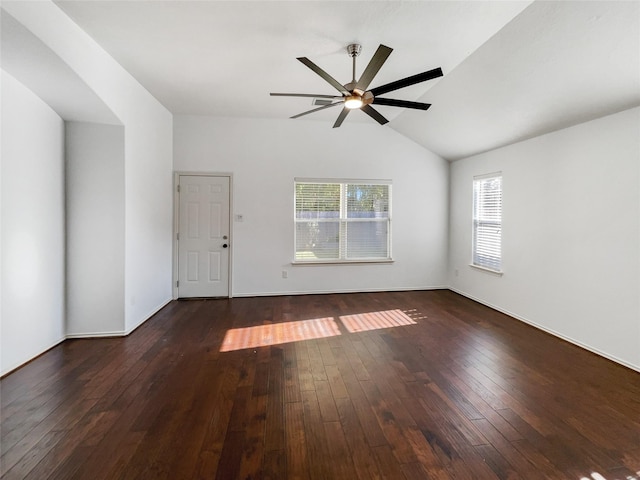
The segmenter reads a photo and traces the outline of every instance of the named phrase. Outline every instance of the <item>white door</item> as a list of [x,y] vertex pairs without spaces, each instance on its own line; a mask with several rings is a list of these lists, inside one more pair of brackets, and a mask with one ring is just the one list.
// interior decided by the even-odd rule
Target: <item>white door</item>
[[178,252],[178,282],[177,286],[179,298],[198,297],[229,297],[229,269],[230,247],[229,229],[230,223],[230,177],[180,175],[178,189],[179,201],[177,246]]

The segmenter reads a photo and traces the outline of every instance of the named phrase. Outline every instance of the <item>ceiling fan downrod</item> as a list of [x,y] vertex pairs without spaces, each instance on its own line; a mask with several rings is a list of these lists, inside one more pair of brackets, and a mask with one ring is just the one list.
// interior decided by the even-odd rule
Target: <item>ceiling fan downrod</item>
[[357,84],[356,75],[356,58],[360,53],[362,48],[360,44],[351,44],[347,46],[347,51],[352,60],[352,81],[344,86],[351,93],[344,98],[344,107],[348,109],[358,109],[362,107],[363,103],[362,95],[364,92],[356,90],[355,88]]
[[361,52],[362,46],[359,44],[351,44],[347,46],[347,50],[348,54],[352,57],[352,82],[354,86],[356,83],[356,58]]

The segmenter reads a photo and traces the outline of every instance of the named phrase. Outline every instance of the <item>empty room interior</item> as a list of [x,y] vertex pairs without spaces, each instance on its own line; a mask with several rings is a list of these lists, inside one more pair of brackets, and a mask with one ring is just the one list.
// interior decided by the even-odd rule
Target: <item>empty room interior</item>
[[508,479],[640,480],[640,1],[223,1],[1,0],[1,156],[0,477],[8,479]]

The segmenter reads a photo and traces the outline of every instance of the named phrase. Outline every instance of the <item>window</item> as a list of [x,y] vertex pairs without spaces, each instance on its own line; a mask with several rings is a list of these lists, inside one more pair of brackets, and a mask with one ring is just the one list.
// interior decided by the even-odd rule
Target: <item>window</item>
[[501,228],[502,206],[502,173],[494,173],[486,176],[474,177],[473,188],[473,242],[472,265],[497,272],[501,272]]
[[391,182],[379,180],[318,180],[296,179],[295,184],[295,261],[316,263],[384,261],[391,261],[391,230],[390,226]]

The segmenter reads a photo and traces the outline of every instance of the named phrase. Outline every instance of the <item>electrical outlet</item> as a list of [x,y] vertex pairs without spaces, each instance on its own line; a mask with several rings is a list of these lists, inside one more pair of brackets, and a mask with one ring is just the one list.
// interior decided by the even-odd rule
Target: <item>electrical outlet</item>
[[288,278],[288,271],[284,270],[282,272],[282,278],[284,279]]

